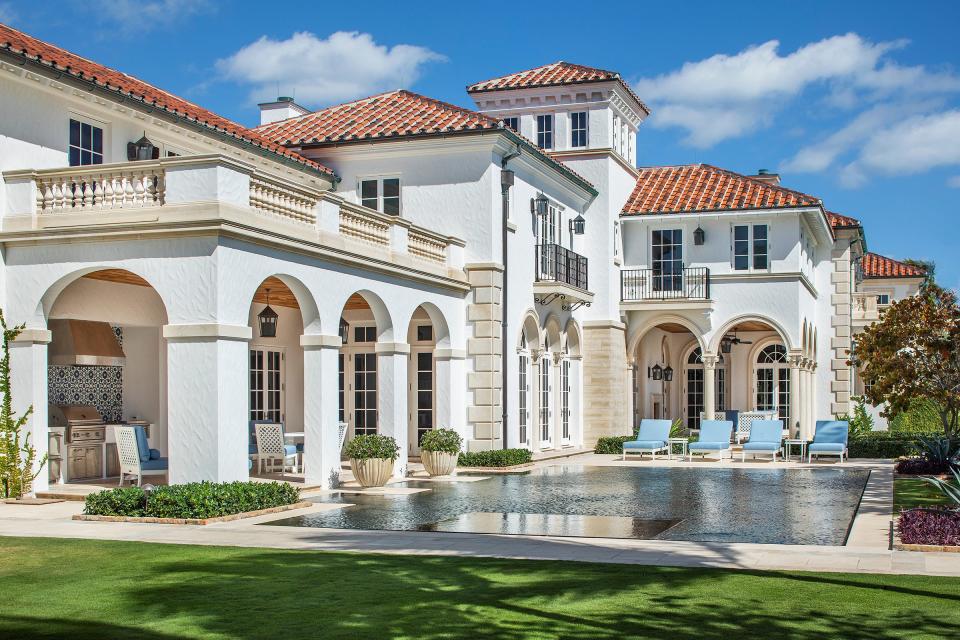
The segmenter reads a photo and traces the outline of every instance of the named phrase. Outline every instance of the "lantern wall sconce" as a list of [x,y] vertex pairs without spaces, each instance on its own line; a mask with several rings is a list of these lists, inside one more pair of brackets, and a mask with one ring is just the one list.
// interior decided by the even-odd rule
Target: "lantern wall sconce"
[[657,364],[652,367],[648,367],[648,378],[658,381],[671,382],[673,379],[674,370],[669,366],[663,367],[659,364]]
[[673,371],[672,367],[668,366],[663,369],[663,380],[666,382],[671,382],[673,379],[673,375],[674,371]]
[[705,240],[705,233],[703,229],[699,226],[693,231],[694,243],[695,245],[700,246],[704,244]]
[[258,315],[258,319],[260,332],[260,336],[264,338],[275,338],[277,334],[278,319],[278,315],[269,305],[269,296],[270,290],[266,288],[266,306]]
[[141,161],[155,159],[159,158],[159,148],[154,145],[146,136],[144,131],[143,136],[136,142],[129,142],[127,145],[127,157],[128,161]]
[[342,344],[347,344],[348,340],[349,332],[349,323],[345,319],[341,317],[339,324],[339,335],[341,339]]
[[583,235],[585,232],[585,220],[582,215],[578,215],[570,221],[569,225],[571,234],[579,235]]
[[548,213],[549,199],[541,192],[537,197],[531,199],[531,212],[542,216]]

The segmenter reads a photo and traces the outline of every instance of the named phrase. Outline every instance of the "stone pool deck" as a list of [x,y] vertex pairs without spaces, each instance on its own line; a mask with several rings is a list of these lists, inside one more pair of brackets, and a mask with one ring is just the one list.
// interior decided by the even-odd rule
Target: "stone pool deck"
[[[843,468],[872,470],[846,546],[783,545],[529,536],[478,534],[344,530],[261,525],[287,516],[347,507],[335,504],[318,504],[307,509],[200,527],[171,525],[74,521],[70,518],[82,510],[82,502],[70,501],[39,505],[0,505],[0,536],[57,537],[308,550],[369,552],[399,554],[493,557],[617,563],[625,564],[765,570],[881,573],[960,576],[960,554],[892,550],[890,535],[893,471],[890,461],[856,460],[844,464]],[[620,461],[617,457],[590,453],[568,458],[537,461],[536,467],[557,465],[682,466],[757,468],[795,468],[835,466],[836,462],[812,463],[731,462],[647,460]],[[379,492],[402,492],[406,489],[386,487]],[[476,477],[464,477],[461,481],[477,481]],[[306,491],[307,497],[320,491]]]

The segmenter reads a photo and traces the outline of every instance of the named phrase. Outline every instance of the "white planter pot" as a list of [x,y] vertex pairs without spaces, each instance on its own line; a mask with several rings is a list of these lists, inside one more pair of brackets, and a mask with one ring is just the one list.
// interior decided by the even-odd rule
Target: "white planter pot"
[[430,476],[445,476],[454,474],[459,455],[446,452],[421,451],[421,460],[426,470]]
[[394,468],[394,461],[388,458],[371,458],[362,460],[354,459],[350,459],[350,463],[351,469],[358,483],[364,487],[377,487],[384,486],[392,476]]

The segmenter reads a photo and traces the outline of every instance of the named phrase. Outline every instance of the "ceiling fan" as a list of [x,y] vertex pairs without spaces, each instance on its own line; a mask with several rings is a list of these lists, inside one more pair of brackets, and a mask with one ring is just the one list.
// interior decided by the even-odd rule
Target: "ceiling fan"
[[740,339],[735,333],[725,335],[721,340],[720,346],[723,353],[730,353],[733,345],[736,344],[753,344],[753,341],[745,340]]

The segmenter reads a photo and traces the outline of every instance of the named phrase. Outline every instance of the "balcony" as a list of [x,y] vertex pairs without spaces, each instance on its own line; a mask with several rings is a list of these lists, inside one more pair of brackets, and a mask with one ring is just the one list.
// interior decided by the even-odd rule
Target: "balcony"
[[654,306],[677,303],[689,303],[693,306],[698,307],[710,302],[710,270],[706,267],[685,267],[674,273],[665,273],[651,269],[641,269],[625,270],[621,272],[621,302],[626,303],[650,303]]
[[588,291],[588,258],[556,244],[541,244],[535,246],[535,281],[534,290],[536,301],[540,304],[548,304],[558,298],[567,306],[574,308],[592,302],[593,294]]
[[854,324],[859,325],[863,325],[870,324],[878,320],[885,309],[885,306],[878,303],[877,293],[855,292],[852,296],[851,318]]
[[165,158],[157,160],[38,170],[3,171],[8,207],[1,219],[4,239],[27,239],[52,235],[143,234],[199,229],[220,231],[327,257],[377,269],[442,280],[462,289],[467,285],[463,265],[463,241],[413,225],[409,221],[348,202],[326,189],[323,183],[297,174],[279,175],[222,155],[204,155]]

